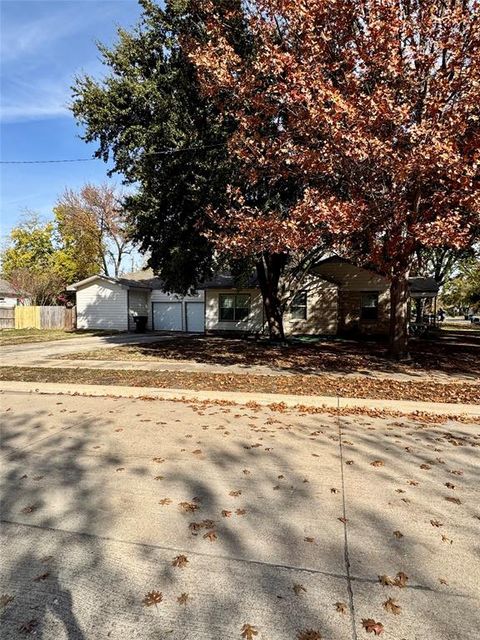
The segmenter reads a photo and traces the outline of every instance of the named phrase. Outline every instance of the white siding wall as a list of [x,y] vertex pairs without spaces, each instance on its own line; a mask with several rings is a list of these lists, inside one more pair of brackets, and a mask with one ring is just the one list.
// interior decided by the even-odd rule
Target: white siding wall
[[184,296],[159,290],[153,290],[151,293],[151,297],[149,305],[148,316],[149,316],[148,327],[151,331],[152,327],[152,303],[157,302],[182,302],[182,330],[186,331],[186,308],[185,306],[186,302],[204,302],[205,298],[205,294],[203,290],[199,290],[196,294]]
[[[206,298],[205,302],[206,308],[206,331],[222,331],[257,332],[262,331],[263,325],[263,307],[262,298],[259,290],[255,289],[241,289],[237,290],[231,289],[210,289],[206,291]],[[250,294],[251,307],[249,316],[245,320],[236,322],[219,322],[219,294]]]
[[139,316],[149,316],[151,311],[150,296],[150,290],[130,289],[128,294],[129,314],[129,329],[134,331],[136,326],[134,321],[134,317]]
[[77,327],[80,329],[110,329],[124,331],[128,331],[128,321],[127,306],[128,302],[127,289],[121,287],[120,285],[103,281],[98,281],[86,285],[80,288],[76,293],[77,315]]
[[11,308],[17,306],[17,298],[15,297],[4,296],[0,295],[0,307],[3,308]]
[[317,277],[307,276],[298,291],[306,291],[307,295],[307,319],[293,319],[290,310],[290,306],[291,296],[284,317],[284,325],[285,333],[289,335],[296,334],[316,334],[333,335],[337,333],[338,317],[338,291],[337,286],[329,283]]

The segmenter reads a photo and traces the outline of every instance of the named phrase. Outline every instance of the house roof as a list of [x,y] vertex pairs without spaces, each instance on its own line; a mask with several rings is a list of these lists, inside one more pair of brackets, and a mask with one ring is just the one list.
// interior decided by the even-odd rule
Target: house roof
[[12,296],[16,296],[19,294],[18,293],[14,288],[9,281],[0,278],[0,294]]
[[151,269],[146,269],[146,270],[129,273],[121,277],[112,277],[98,274],[72,284],[67,287],[67,291],[75,291],[79,288],[94,282],[97,280],[101,280],[120,285],[130,289],[132,288],[153,290],[154,289],[163,290],[163,283],[159,278],[155,277]]
[[215,275],[212,279],[204,281],[198,285],[197,289],[242,289],[257,288],[259,287],[257,276],[253,274],[244,282],[239,286],[239,283],[231,273],[220,273]]
[[[331,281],[340,286],[351,285],[357,283],[361,284],[368,281],[372,284],[376,282],[381,283],[388,283],[388,279],[372,270],[367,269],[363,267],[359,267],[348,260],[339,256],[333,255],[317,263],[312,269],[313,272],[325,279]],[[410,297],[415,298],[434,298],[438,293],[439,287],[434,278],[428,277],[410,277],[408,280]]]
[[388,286],[388,279],[382,275],[372,270],[358,266],[346,259],[336,255],[333,255],[316,263],[311,269],[312,273],[330,282],[342,287],[347,287],[360,288],[363,286],[371,288],[375,286],[385,287]]

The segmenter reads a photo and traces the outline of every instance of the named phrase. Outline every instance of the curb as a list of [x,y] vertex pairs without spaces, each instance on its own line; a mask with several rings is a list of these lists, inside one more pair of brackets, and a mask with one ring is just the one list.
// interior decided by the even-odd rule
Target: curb
[[108,385],[98,385],[59,383],[44,383],[9,381],[3,381],[1,392],[79,395],[102,397],[108,396],[132,398],[144,398],[175,401],[211,401],[230,402],[241,405],[252,403],[264,406],[279,404],[291,408],[298,406],[331,409],[363,409],[407,413],[426,413],[447,416],[462,416],[478,417],[480,425],[480,409],[477,405],[446,403],[435,403],[416,401],[405,401],[374,399],[347,398],[332,396],[315,396],[217,391],[203,391]]

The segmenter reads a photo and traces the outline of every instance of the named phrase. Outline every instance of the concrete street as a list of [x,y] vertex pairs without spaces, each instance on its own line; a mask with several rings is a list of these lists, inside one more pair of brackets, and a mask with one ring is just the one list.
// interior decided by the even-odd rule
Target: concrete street
[[[122,398],[39,395],[4,391],[0,396],[2,431],[1,487],[2,501],[2,560],[0,592],[3,596],[2,640],[31,636],[51,640],[141,639],[204,640],[240,639],[245,624],[253,625],[256,640],[353,640],[372,637],[361,624],[363,618],[384,624],[383,638],[399,640],[475,640],[480,626],[480,572],[478,544],[480,530],[479,425],[450,422],[442,425],[353,415],[340,418],[255,408]],[[152,590],[163,594],[157,605],[145,606],[143,599]],[[386,576],[406,586],[382,586],[378,576]],[[400,607],[398,615],[384,609],[389,597]],[[171,564],[179,555],[187,557],[184,567]]]

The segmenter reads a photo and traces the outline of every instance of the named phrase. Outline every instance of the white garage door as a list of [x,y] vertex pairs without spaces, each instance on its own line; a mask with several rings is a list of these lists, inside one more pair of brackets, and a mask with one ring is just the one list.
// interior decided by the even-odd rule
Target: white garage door
[[160,330],[177,331],[183,331],[182,322],[182,302],[155,302],[153,305],[153,330],[160,331]]
[[187,332],[204,332],[205,328],[205,306],[203,302],[186,302],[186,308]]

